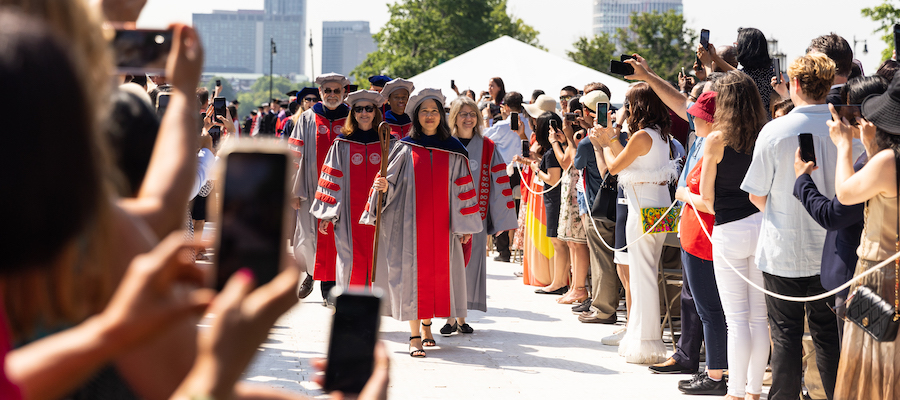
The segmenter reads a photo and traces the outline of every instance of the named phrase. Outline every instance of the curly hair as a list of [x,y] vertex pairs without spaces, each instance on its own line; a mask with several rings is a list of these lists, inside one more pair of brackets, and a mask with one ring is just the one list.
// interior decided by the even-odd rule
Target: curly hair
[[758,135],[763,126],[768,120],[766,111],[760,95],[755,83],[748,75],[740,71],[733,70],[726,73],[717,83],[716,109],[714,116],[715,123],[713,129],[723,132],[725,144],[740,153],[751,154]]
[[825,99],[830,89],[835,76],[835,63],[825,55],[820,53],[813,53],[800,57],[792,62],[788,69],[788,75],[791,80],[798,79],[800,88],[804,94],[812,99],[817,100]]
[[641,129],[650,128],[655,128],[659,130],[659,135],[667,143],[671,128],[671,122],[667,107],[646,82],[640,82],[631,87],[626,96],[629,111],[626,119],[630,132],[634,133]]

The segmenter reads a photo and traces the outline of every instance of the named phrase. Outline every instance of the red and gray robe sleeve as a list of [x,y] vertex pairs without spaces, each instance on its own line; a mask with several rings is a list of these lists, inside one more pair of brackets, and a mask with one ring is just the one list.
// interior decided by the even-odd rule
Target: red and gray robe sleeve
[[513,230],[518,228],[517,216],[515,212],[515,205],[510,186],[510,181],[509,177],[506,173],[506,166],[501,155],[495,147],[492,159],[492,164],[490,170],[491,178],[491,185],[487,216],[487,234],[490,235],[509,230]]

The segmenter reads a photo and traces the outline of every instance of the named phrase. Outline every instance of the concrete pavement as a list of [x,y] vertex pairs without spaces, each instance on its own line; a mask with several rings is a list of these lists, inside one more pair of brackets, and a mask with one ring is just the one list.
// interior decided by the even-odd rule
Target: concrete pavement
[[[467,320],[476,331],[472,334],[457,334],[443,338],[438,332],[444,321],[435,319],[433,327],[438,347],[426,348],[427,359],[411,358],[408,354],[408,324],[384,316],[381,327],[381,338],[386,344],[392,361],[389,399],[558,399],[575,398],[622,399],[689,399],[697,397],[681,395],[676,386],[678,380],[689,379],[689,375],[652,375],[645,365],[626,364],[617,354],[617,347],[601,345],[600,338],[611,334],[618,326],[580,323],[567,305],[556,304],[558,296],[533,294],[534,287],[526,286],[513,273],[521,270],[520,264],[495,262],[488,259],[488,313],[471,311]],[[327,398],[310,379],[316,373],[310,365],[310,358],[325,356],[331,317],[330,309],[323,307],[317,283],[313,294],[284,315],[273,329],[243,379],[319,398]],[[624,315],[620,311],[619,325],[624,325]]]

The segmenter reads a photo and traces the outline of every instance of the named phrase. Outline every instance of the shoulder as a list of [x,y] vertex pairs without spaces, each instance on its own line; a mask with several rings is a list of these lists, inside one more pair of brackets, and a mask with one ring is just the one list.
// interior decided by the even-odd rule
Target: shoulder
[[711,146],[719,146],[724,145],[724,133],[718,130],[712,132],[707,136],[706,143]]

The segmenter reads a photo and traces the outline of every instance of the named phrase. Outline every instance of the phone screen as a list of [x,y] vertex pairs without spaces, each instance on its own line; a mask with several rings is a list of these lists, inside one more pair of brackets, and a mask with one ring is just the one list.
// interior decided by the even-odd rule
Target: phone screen
[[556,120],[552,119],[550,121],[550,128],[551,126],[554,130],[559,131],[559,127]]
[[802,160],[807,162],[812,161],[815,166],[816,162],[815,150],[813,141],[813,137],[811,133],[802,133],[798,135],[799,139],[800,155]]
[[137,75],[145,73],[156,75],[164,74],[166,62],[171,49],[173,32],[169,30],[117,29],[112,44],[117,67],[119,73]]
[[604,102],[598,102],[596,105],[596,117],[597,125],[604,127],[607,127],[608,122],[607,119],[608,108],[608,104]]
[[519,120],[518,113],[514,112],[512,112],[510,116],[510,127],[513,131],[517,131],[519,128]]
[[522,140],[522,158],[526,158],[530,157],[530,148],[529,141],[527,140]]
[[565,113],[565,120],[569,122],[572,122],[576,120],[577,115],[574,113]]
[[611,60],[610,63],[610,72],[615,74],[624,75],[630,75],[634,74],[634,68],[630,65],[621,61]]
[[774,71],[776,79],[776,83],[778,84],[782,83],[782,76],[781,72],[780,59],[778,58],[772,58],[773,71]]
[[358,393],[362,390],[372,373],[374,362],[374,350],[377,340],[380,318],[380,298],[368,293],[343,292],[334,299],[335,308],[330,337],[324,383],[324,391],[339,390],[346,393]]
[[894,50],[899,53],[900,53],[900,24],[894,24],[893,26],[894,46]]
[[702,48],[707,48],[709,43],[709,30],[705,29],[702,29],[700,35],[700,44],[704,47]]
[[455,82],[455,80],[451,80],[451,88],[455,88],[456,87]]
[[235,152],[228,155],[226,162],[220,220],[220,233],[219,246],[216,250],[217,258],[217,272],[216,289],[221,291],[230,275],[242,268],[250,268],[254,273],[257,285],[266,284],[278,274],[283,250],[284,241],[282,237],[284,217],[287,156],[283,154]]
[[160,118],[162,118],[166,111],[169,103],[170,95],[167,93],[160,93],[157,97],[157,113]]
[[226,99],[223,97],[216,97],[213,104],[214,108],[215,116],[221,116],[226,117]]

